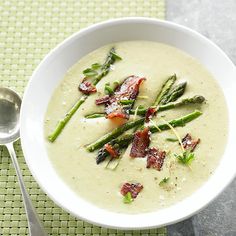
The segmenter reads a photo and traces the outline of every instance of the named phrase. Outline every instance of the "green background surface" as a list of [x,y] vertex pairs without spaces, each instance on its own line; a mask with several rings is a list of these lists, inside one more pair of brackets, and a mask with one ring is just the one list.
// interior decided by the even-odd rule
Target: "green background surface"
[[[22,96],[26,85],[34,69],[48,52],[67,37],[78,30],[94,23],[113,18],[129,16],[141,16],[159,18],[163,19],[165,14],[165,9],[164,0],[117,0],[108,0],[104,1],[100,0],[63,0],[0,0],[0,86],[5,86],[15,90]],[[19,140],[15,145],[17,155],[23,174],[25,183],[29,192],[34,205],[49,235],[121,235],[131,236],[134,235],[166,235],[166,228],[132,231],[117,230],[102,228],[74,218],[69,214],[53,203],[41,190],[31,175],[25,163]],[[11,235],[28,235],[27,222],[20,191],[14,169],[8,154],[4,147],[0,147],[0,234],[6,236]]]

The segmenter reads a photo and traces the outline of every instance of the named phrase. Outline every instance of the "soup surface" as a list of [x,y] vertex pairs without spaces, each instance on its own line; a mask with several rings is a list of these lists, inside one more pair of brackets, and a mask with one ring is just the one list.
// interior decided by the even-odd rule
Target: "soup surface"
[[[164,44],[146,41],[128,41],[105,46],[94,51],[84,57],[71,67],[53,94],[45,118],[45,141],[49,156],[56,170],[63,180],[81,197],[101,208],[116,212],[132,213],[149,212],[174,204],[187,197],[199,188],[209,177],[215,169],[223,153],[227,137],[227,109],[222,91],[209,72],[195,59],[178,49]],[[97,106],[94,101],[104,95],[104,87],[107,82],[121,81],[128,76],[133,75],[143,76],[147,79],[140,85],[139,92],[134,108],[140,105],[148,107],[152,104],[166,79],[175,73],[178,77],[177,83],[187,81],[186,91],[179,100],[197,95],[203,95],[207,100],[202,104],[192,104],[161,112],[157,114],[153,121],[158,124],[177,118],[192,112],[197,109],[203,112],[201,116],[182,127],[176,127],[175,132],[171,129],[151,135],[151,146],[167,151],[164,163],[160,171],[153,168],[146,168],[146,158],[130,158],[130,151],[131,145],[126,149],[115,169],[106,161],[97,165],[95,159],[98,151],[88,152],[84,146],[93,142],[119,125],[118,123],[104,117],[91,119],[84,118],[85,115],[95,112],[104,112],[104,105]],[[78,90],[78,86],[84,77],[83,70],[90,67],[94,63],[103,63],[109,50],[114,45],[117,53],[123,59],[114,63],[109,73],[96,85],[98,92],[90,95],[70,120],[56,140],[52,143],[47,140],[48,135],[54,130],[57,123],[82,95]],[[180,162],[175,154],[181,154],[182,150],[176,139],[176,133],[182,139],[188,132],[195,139],[200,138],[200,142],[194,150],[194,158],[191,163],[186,165]],[[128,204],[124,203],[122,194],[120,193],[121,187],[126,182],[143,184],[143,189],[133,201]],[[137,118],[133,114],[129,120]],[[166,184],[162,181],[166,177]]]

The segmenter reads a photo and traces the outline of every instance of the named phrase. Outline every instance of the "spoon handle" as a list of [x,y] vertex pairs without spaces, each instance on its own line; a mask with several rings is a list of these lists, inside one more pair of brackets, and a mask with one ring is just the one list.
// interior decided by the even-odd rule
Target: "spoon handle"
[[23,178],[21,172],[16,156],[15,151],[13,145],[13,143],[8,143],[10,144],[6,144],[6,146],[8,150],[12,160],[13,164],[15,168],[16,172],[18,178],[21,191],[23,197],[24,207],[25,205],[26,214],[28,219],[29,233],[32,236],[47,236],[47,235],[41,224],[37,214],[33,206],[28,193],[24,184]]

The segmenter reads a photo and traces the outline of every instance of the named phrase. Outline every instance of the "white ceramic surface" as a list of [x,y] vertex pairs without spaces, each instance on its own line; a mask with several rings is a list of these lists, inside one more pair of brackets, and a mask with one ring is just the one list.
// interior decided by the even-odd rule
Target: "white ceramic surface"
[[[213,43],[198,33],[179,25],[169,22],[145,18],[124,18],[122,19],[112,20],[94,25],[78,32],[67,39],[48,54],[40,64],[33,74],[25,92],[22,104],[21,113],[21,138],[22,146],[26,161],[31,172],[40,186],[51,199],[67,211],[80,218],[98,225],[115,228],[132,229],[136,229],[157,227],[177,222],[191,216],[205,206],[211,201],[228,185],[235,175],[236,171],[235,145],[236,135],[236,108],[235,104],[236,98],[236,68],[227,56]],[[208,182],[192,195],[179,203],[165,209],[150,213],[131,215],[114,213],[96,207],[77,196],[62,180],[53,167],[47,155],[43,131],[43,122],[48,103],[54,90],[61,80],[66,72],[75,62],[88,53],[104,45],[118,41],[126,41],[128,40],[147,40],[165,43],[181,49],[196,58],[213,74],[223,90],[229,110],[229,134],[228,141],[224,155],[221,160],[220,164]]]

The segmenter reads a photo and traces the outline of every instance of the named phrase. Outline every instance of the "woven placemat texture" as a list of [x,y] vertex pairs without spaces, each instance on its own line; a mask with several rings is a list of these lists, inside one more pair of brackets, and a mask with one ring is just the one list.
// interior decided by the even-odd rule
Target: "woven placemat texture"
[[[76,31],[93,23],[112,18],[128,16],[142,16],[160,18],[164,19],[164,0],[95,0],[91,1],[85,0],[0,0],[0,86],[5,86],[13,89],[23,95],[24,89],[33,71],[45,55],[60,42]],[[125,231],[108,229],[95,226],[80,220],[76,219],[57,206],[41,191],[31,175],[25,163],[19,140],[15,145],[19,162],[23,173],[24,179],[34,205],[38,213],[43,224],[49,235],[115,235],[125,235],[129,236],[138,235],[166,235],[166,228],[136,231]],[[12,235],[28,235],[27,222],[20,192],[14,169],[8,154],[4,147],[0,147],[0,234],[5,236]]]

